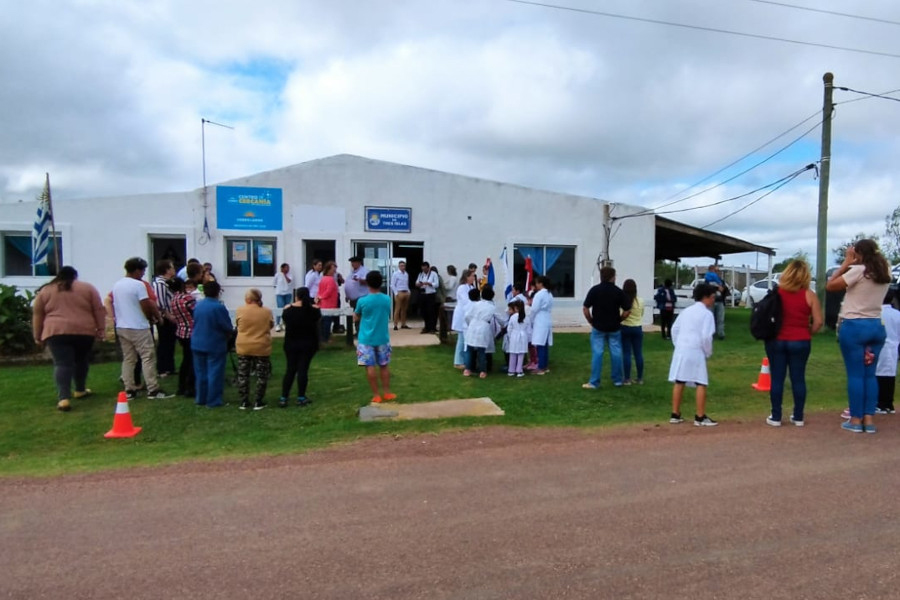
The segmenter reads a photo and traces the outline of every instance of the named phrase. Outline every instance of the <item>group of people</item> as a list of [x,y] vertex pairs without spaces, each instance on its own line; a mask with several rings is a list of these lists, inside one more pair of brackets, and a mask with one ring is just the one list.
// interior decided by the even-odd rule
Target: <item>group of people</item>
[[532,290],[526,290],[524,284],[515,282],[506,300],[506,311],[496,311],[494,288],[485,275],[479,282],[476,265],[470,264],[460,278],[455,293],[455,304],[451,327],[458,335],[454,355],[454,366],[467,377],[477,373],[480,378],[485,378],[492,369],[492,359],[496,349],[496,339],[502,338],[502,350],[507,357],[505,369],[508,375],[522,377],[527,369],[537,375],[544,375],[549,372],[549,348],[552,344],[552,319],[553,297],[549,290],[550,280],[543,276],[537,276]]
[[[210,269],[193,260],[177,275],[170,260],[157,261],[153,283],[144,280],[148,263],[136,256],[125,261],[125,276],[115,283],[105,306],[96,288],[78,280],[77,270],[68,265],[35,296],[33,325],[35,340],[48,346],[53,357],[59,411],[69,411],[72,401],[92,393],[86,386],[89,357],[94,341],[105,337],[107,313],[113,319],[122,357],[121,380],[130,399],[146,386],[148,398],[172,398],[160,385],[160,380],[174,373],[175,342],[180,342],[184,356],[178,372],[178,393],[209,407],[222,406],[226,360],[233,343],[237,358],[237,385],[241,409],[262,409],[271,371],[272,329],[284,330],[286,363],[279,405],[285,408],[295,379],[298,387],[296,403],[303,407],[311,402],[306,393],[311,361],[333,327],[329,317],[322,317],[322,308],[338,308],[334,262],[314,262],[301,287],[294,288],[289,265],[283,264],[275,282],[280,312],[277,321],[257,288],[246,291],[244,304],[236,310],[234,324],[219,298],[221,289]],[[842,427],[849,432],[875,433],[874,414],[894,414],[893,399],[900,338],[900,312],[893,307],[890,268],[874,241],[863,239],[848,248],[843,263],[826,284],[827,291],[846,291],[840,314],[838,338],[847,373],[849,404]],[[466,376],[487,377],[499,338],[509,376],[523,377],[527,370],[539,375],[549,373],[553,299],[548,278],[537,276],[532,290],[517,282],[506,299],[506,311],[496,311],[494,287],[471,264],[458,279],[451,327],[458,334],[453,363]],[[776,336],[764,342],[771,373],[769,426],[781,427],[784,383],[789,374],[794,402],[789,421],[803,427],[806,396],[805,369],[811,353],[811,338],[823,325],[823,311],[816,294],[810,290],[811,272],[804,260],[794,260],[786,267],[776,290],[781,302],[781,326]],[[591,328],[591,377],[582,388],[599,389],[604,353],[610,353],[612,383],[615,387],[643,383],[643,303],[631,278],[618,287],[614,267],[602,267],[599,282],[586,293],[582,311]],[[706,413],[707,359],[711,356],[713,339],[720,336],[715,310],[723,291],[714,280],[694,287],[694,303],[674,319],[674,294],[667,283],[654,296],[661,313],[662,335],[675,345],[668,376],[673,385],[670,424],[682,423],[681,406],[685,387],[696,387],[695,426],[717,426]],[[374,403],[397,398],[390,390],[390,327],[406,327],[403,298],[410,290],[391,285],[394,302],[382,292],[382,273],[366,270],[355,256],[345,288],[358,333],[357,363],[365,368]],[[423,296],[434,295],[443,282],[426,262],[416,284]],[[423,331],[434,331],[436,316],[427,320]],[[254,375],[257,381],[251,403],[250,388]]]

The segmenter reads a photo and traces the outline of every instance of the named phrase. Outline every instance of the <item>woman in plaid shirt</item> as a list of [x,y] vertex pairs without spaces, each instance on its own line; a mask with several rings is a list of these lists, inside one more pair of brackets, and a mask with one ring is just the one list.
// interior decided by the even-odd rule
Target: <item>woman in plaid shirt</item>
[[175,320],[176,330],[176,336],[182,349],[182,361],[179,371],[179,382],[177,394],[186,397],[195,397],[195,379],[191,346],[191,335],[193,327],[193,312],[196,302],[191,293],[196,285],[191,281],[186,282],[174,277],[169,283],[170,288],[174,295],[170,303],[170,311]]

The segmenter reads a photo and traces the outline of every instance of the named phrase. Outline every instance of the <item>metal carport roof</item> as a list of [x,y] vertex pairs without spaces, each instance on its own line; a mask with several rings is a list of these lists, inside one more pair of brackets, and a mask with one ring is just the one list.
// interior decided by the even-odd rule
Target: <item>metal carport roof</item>
[[760,252],[773,257],[777,251],[772,248],[755,244],[733,237],[709,231],[674,221],[660,216],[656,216],[655,237],[655,260],[676,260],[689,257],[708,257],[721,260],[722,255],[747,252]]

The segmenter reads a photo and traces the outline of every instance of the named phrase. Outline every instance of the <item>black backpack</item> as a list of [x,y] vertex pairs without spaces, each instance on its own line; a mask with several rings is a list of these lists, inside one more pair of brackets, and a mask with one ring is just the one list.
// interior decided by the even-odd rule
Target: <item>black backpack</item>
[[782,300],[776,285],[758,302],[753,307],[750,319],[750,331],[754,338],[758,340],[770,340],[776,338],[780,330],[782,323]]

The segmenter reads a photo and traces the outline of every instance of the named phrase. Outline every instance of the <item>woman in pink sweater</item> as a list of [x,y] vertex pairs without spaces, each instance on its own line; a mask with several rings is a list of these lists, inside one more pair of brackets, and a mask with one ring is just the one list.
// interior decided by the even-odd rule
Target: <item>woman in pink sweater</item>
[[54,361],[54,375],[58,392],[57,408],[61,411],[70,411],[71,386],[73,378],[75,383],[74,398],[84,398],[92,392],[85,386],[94,339],[102,340],[104,336],[106,312],[98,292],[94,286],[77,280],[77,272],[72,266],[63,266],[56,277],[38,291],[33,308],[33,332],[35,341],[39,344],[47,343]]

